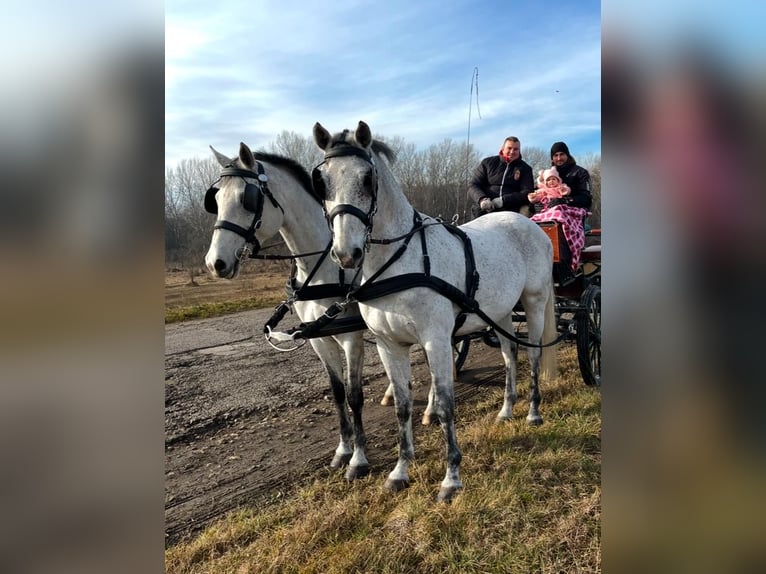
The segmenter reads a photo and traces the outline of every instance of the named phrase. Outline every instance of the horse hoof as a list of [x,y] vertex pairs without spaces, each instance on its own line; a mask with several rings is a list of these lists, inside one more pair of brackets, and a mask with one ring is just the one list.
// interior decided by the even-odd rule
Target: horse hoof
[[346,454],[341,454],[343,455],[335,454],[330,464],[330,468],[334,470],[338,470],[348,464],[353,454],[350,453]]
[[537,426],[542,425],[543,421],[542,417],[538,415],[533,416],[529,414],[526,418],[526,420],[527,424],[531,426]]
[[408,480],[398,479],[395,480],[391,479],[387,479],[384,485],[386,489],[390,491],[395,493],[405,489],[409,487],[410,485]]
[[443,502],[448,503],[452,501],[459,492],[460,492],[461,488],[455,487],[441,487],[437,497],[437,502]]
[[431,426],[429,425],[433,422],[432,421],[431,415],[427,414],[424,414],[422,418],[422,425],[427,426]]
[[345,474],[345,479],[350,482],[364,477],[368,475],[370,471],[369,465],[361,465],[359,466],[349,466]]
[[498,415],[495,420],[496,424],[500,425],[512,422],[512,417],[502,416]]
[[384,395],[384,396],[379,404],[383,406],[388,406],[392,404],[393,400],[391,396]]

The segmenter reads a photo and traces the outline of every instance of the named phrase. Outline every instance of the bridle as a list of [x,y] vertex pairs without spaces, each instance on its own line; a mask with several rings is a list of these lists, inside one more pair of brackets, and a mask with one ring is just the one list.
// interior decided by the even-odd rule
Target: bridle
[[377,170],[372,155],[360,148],[350,145],[341,143],[337,144],[326,153],[322,162],[312,170],[312,183],[315,193],[322,199],[323,207],[326,197],[326,186],[322,177],[322,173],[319,168],[329,159],[334,157],[355,156],[362,158],[371,166],[370,179],[370,185],[372,201],[367,213],[351,204],[340,204],[335,206],[330,213],[324,212],[331,231],[333,231],[333,219],[339,215],[347,213],[358,218],[366,227],[366,244],[372,231],[373,218],[377,210]]
[[[225,229],[238,235],[245,240],[246,246],[253,245],[252,253],[257,253],[261,247],[255,233],[262,223],[262,217],[265,198],[269,199],[273,206],[279,208],[284,215],[284,210],[268,188],[267,184],[268,178],[261,163],[256,161],[258,174],[250,170],[235,167],[233,163],[226,166],[222,169],[218,180],[212,184],[205,194],[204,204],[206,211],[213,214],[218,214],[216,195],[219,189],[216,185],[222,177],[228,176],[241,177],[245,183],[245,188],[242,198],[242,207],[253,214],[253,219],[247,228],[226,220],[218,219],[215,224],[213,229]],[[247,179],[254,179],[257,183],[252,183]]]

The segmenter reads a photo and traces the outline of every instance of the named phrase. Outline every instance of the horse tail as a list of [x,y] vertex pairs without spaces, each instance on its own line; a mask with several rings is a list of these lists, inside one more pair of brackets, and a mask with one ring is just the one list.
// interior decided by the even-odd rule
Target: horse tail
[[[555,297],[553,285],[551,282],[550,290],[546,304],[545,309],[544,325],[542,339],[543,344],[548,343],[556,339],[558,334],[555,312]],[[540,373],[543,379],[549,382],[553,381],[557,375],[557,355],[556,351],[557,345],[551,345],[543,348],[541,355],[541,366]]]

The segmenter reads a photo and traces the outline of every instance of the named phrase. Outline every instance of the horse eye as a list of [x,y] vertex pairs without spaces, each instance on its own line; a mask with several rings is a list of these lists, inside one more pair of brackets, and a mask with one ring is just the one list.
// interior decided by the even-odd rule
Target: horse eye
[[372,175],[371,173],[367,173],[364,178],[363,183],[364,187],[367,188],[371,188],[372,186]]

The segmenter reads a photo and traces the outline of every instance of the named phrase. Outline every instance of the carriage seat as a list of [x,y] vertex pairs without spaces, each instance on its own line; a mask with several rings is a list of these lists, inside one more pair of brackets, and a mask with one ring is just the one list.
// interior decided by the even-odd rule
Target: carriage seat
[[[601,243],[585,247],[581,252],[581,263],[577,271],[573,272],[570,266],[572,256],[569,246],[564,237],[562,227],[558,222],[552,221],[550,222],[538,222],[538,226],[544,231],[551,241],[553,248],[553,272],[554,284],[560,287],[566,286],[574,282],[583,272],[582,264],[589,263],[600,264],[601,256]],[[601,229],[593,229],[586,232],[586,237],[600,238]]]
[[581,260],[583,263],[590,262],[601,262],[601,245],[592,245],[585,248],[581,251]]

